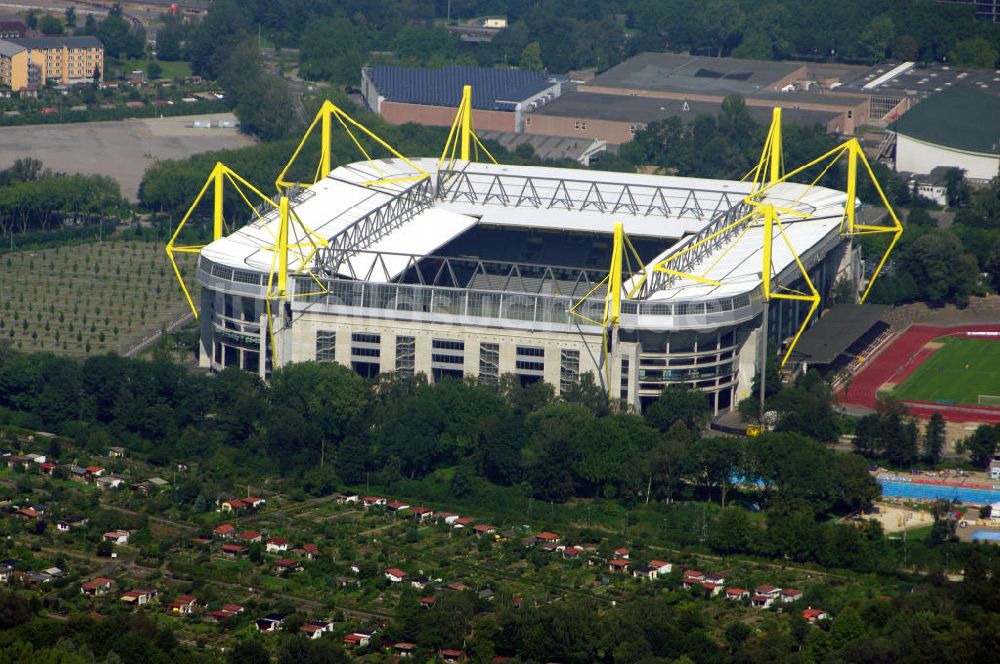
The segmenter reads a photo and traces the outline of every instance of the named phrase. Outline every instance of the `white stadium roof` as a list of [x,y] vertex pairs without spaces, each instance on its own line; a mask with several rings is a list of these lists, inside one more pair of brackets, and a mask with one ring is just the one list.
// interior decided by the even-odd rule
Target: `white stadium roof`
[[[622,222],[627,235],[662,237],[672,245],[656,258],[661,261],[688,243],[716,214],[738,204],[750,191],[750,183],[587,170],[458,162],[446,174],[437,173],[437,159],[419,159],[412,162],[430,174],[434,199],[383,234],[369,239],[361,251],[346,254],[354,274],[367,274],[379,251],[390,275],[398,274],[408,267],[409,255],[430,255],[477,224],[592,233],[612,233],[615,222]],[[294,215],[316,235],[329,241],[416,185],[417,170],[401,159],[384,159],[341,166],[291,201]],[[718,287],[681,279],[649,296],[655,301],[690,301],[751,292],[761,284],[763,226],[757,225],[708,253],[687,271],[723,283]],[[781,219],[788,239],[799,256],[838,230],[847,195],[830,189],[785,183],[771,189],[764,201],[812,215],[807,219],[786,215]],[[278,222],[276,210],[257,221],[204,247],[202,257],[232,268],[269,274],[273,270]],[[776,226],[771,262],[777,275],[794,264],[794,257]],[[312,250],[302,247],[299,257],[289,259],[289,271],[301,270]],[[306,233],[296,224],[290,224],[290,244],[306,243]],[[407,181],[372,182],[410,177]]]

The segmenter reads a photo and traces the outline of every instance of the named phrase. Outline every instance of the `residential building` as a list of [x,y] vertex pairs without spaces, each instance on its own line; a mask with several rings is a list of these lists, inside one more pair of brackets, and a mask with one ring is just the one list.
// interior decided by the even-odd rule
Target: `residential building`
[[0,40],[0,82],[15,91],[42,87],[50,81],[60,84],[103,80],[104,47],[100,40],[93,36],[48,36],[36,38],[12,37]]

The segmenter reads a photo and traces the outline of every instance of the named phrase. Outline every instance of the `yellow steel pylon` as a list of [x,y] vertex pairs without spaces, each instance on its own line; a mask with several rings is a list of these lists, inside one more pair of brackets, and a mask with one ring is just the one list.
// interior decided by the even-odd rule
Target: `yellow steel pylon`
[[448,164],[447,171],[452,168],[456,159],[456,152],[458,152],[458,159],[468,162],[474,157],[478,162],[480,147],[493,164],[497,163],[495,159],[475,133],[472,103],[472,87],[466,84],[463,88],[463,94],[454,120],[438,163],[438,169],[441,170],[447,159]]
[[[381,177],[361,184],[368,186],[397,182],[417,181],[429,177],[429,173],[412,162],[372,131],[327,99],[318,111],[289,160],[276,178],[276,186],[280,190],[296,185],[309,187],[329,175],[332,165],[332,135],[333,123],[335,119],[359,151],[381,176],[382,172],[377,163],[363,146],[355,132],[358,131],[367,136],[416,171],[418,175]],[[321,138],[320,159],[312,182],[307,184],[285,180],[286,176],[317,124],[321,126]]]
[[232,185],[257,218],[261,218],[261,214],[248,198],[242,189],[241,185],[258,197],[265,204],[274,207],[274,202],[249,182],[221,162],[217,162],[199,193],[181,220],[167,244],[165,250],[187,301],[196,319],[198,318],[198,312],[176,261],[176,253],[198,253],[207,245],[201,244],[178,245],[177,241],[183,229],[196,208],[208,191],[210,185],[213,185],[213,240],[217,240],[224,235],[224,188],[227,181]]
[[[569,309],[570,313],[591,323],[602,327],[602,362],[605,368],[605,386],[609,401],[611,400],[611,368],[610,364],[611,340],[620,323],[622,295],[630,298],[635,296],[645,279],[645,275],[641,257],[625,233],[621,222],[616,222],[614,227],[611,260],[608,275],[598,283]],[[606,288],[602,318],[599,322],[578,311],[580,307],[603,286]],[[643,275],[626,291],[626,273],[629,277],[639,273]]]

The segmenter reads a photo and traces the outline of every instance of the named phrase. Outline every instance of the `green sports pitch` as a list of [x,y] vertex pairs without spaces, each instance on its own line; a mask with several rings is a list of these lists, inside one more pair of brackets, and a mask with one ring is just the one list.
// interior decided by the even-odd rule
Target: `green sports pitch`
[[[903,400],[958,403],[957,404],[979,405],[979,395],[993,395],[1000,397],[1000,340],[971,339],[962,337],[945,337],[934,340],[943,344],[907,378],[892,390],[893,396]],[[1000,405],[1000,399],[988,399],[983,405]]]

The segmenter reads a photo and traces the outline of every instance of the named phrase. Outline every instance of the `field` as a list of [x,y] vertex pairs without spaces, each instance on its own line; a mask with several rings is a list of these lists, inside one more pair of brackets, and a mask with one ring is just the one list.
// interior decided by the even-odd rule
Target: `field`
[[198,120],[235,122],[236,117],[229,113],[63,124],[5,127],[0,133],[0,169],[8,168],[18,158],[33,157],[41,160],[45,166],[59,172],[108,175],[118,181],[126,198],[135,202],[142,175],[155,160],[183,159],[200,152],[237,148],[252,144],[253,140],[235,128],[196,128],[189,125]]
[[[14,349],[26,352],[47,351],[76,356],[113,351],[124,354],[135,344],[181,317],[187,308],[161,243],[116,239],[73,246],[17,252],[0,257],[0,292],[4,293],[0,307],[0,340],[9,342]],[[185,274],[193,277],[194,256],[182,256]]]
[[945,337],[937,340],[942,346],[936,350],[905,380],[893,390],[892,394],[903,400],[941,402],[976,405],[978,394],[1000,395],[1000,341],[951,337]]

